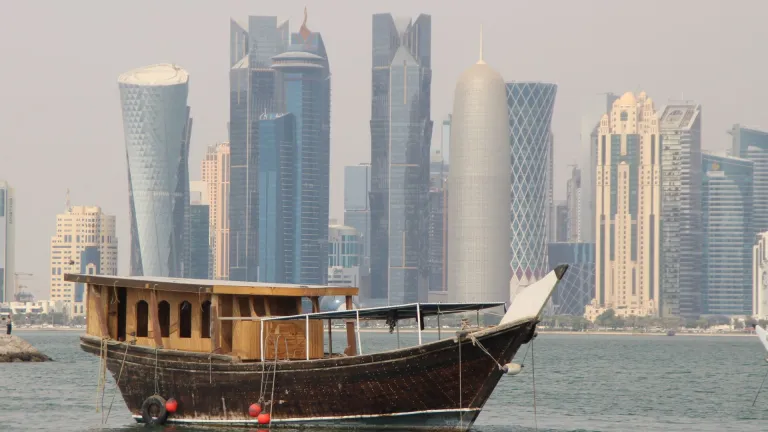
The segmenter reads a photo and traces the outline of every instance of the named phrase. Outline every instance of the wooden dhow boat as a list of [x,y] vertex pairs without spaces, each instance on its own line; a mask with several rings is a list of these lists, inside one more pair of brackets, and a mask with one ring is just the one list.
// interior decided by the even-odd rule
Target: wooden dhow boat
[[[87,333],[81,337],[81,349],[102,358],[102,383],[109,369],[130,412],[138,422],[240,426],[301,427],[310,426],[469,430],[504,373],[519,373],[520,365],[510,363],[521,345],[533,339],[541,311],[568,267],[564,265],[553,270],[545,278],[519,292],[497,326],[458,331],[453,337],[422,344],[422,333],[425,317],[504,307],[504,303],[420,303],[386,307],[353,309],[352,297],[358,294],[357,288],[140,277],[124,277],[66,274],[64,280],[87,285]],[[419,345],[376,353],[362,352],[360,321],[385,320],[393,331],[399,320],[416,319]],[[342,354],[332,352],[332,320],[346,321],[346,348]],[[320,312],[321,296],[345,296],[347,310]],[[303,313],[302,298],[311,305],[312,312]],[[323,325],[328,322],[327,341]]]

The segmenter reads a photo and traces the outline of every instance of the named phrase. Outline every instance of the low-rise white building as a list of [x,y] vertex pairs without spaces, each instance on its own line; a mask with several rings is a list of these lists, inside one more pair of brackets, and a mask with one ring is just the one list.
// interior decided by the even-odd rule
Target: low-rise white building
[[753,273],[752,292],[753,316],[759,318],[768,318],[768,232],[763,232],[757,235],[757,242],[753,249]]

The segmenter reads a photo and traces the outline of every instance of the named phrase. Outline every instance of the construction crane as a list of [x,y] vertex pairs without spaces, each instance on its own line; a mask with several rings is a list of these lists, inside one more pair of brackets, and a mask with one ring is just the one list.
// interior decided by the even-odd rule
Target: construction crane
[[19,272],[15,272],[14,275],[14,298],[17,302],[21,292],[21,288],[26,286],[19,284],[19,277],[22,276],[28,276],[30,277],[34,275],[30,273]]

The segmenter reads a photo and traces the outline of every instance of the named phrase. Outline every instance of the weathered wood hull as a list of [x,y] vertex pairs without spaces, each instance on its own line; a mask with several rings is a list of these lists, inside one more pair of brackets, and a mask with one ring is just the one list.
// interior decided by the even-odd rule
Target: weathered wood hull
[[[261,399],[274,401],[271,414],[272,426],[389,427],[401,429],[468,429],[475,420],[503,374],[495,360],[502,364],[510,361],[521,345],[529,340],[535,329],[536,321],[507,324],[473,333],[491,355],[485,353],[469,339],[463,338],[459,344],[456,337],[409,348],[368,355],[302,361],[266,362],[267,376],[260,362],[240,362],[232,357],[139,347],[128,343],[110,342],[107,356],[107,367],[116,380],[123,369],[118,385],[129,411],[140,421],[143,400],[155,393],[178,401],[178,410],[167,418],[169,423],[240,425],[253,426],[258,422],[247,414],[249,406]],[[99,356],[101,339],[83,335],[80,346],[86,351]],[[267,389],[262,393],[262,378]]]

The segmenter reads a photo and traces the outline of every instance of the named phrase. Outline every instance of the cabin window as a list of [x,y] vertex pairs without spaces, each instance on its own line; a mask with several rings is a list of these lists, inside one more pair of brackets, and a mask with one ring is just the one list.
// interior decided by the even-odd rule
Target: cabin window
[[137,303],[136,308],[136,337],[148,337],[149,318],[148,303],[142,300]]
[[210,338],[211,330],[210,326],[211,324],[211,318],[210,314],[211,302],[206,300],[202,305],[201,333],[201,338]]
[[161,301],[158,305],[158,318],[160,329],[161,337],[169,337],[170,329],[170,304],[166,301]]
[[251,317],[250,303],[248,297],[237,297],[237,300],[239,308],[239,316],[242,317]]
[[257,296],[253,297],[253,304],[254,310],[257,316],[262,317],[266,316],[265,301],[265,300],[264,296]]
[[192,334],[192,308],[191,304],[187,301],[183,301],[179,306],[179,338],[191,338]]
[[286,316],[299,314],[298,306],[296,297],[280,296],[273,297],[268,297],[271,316]]

